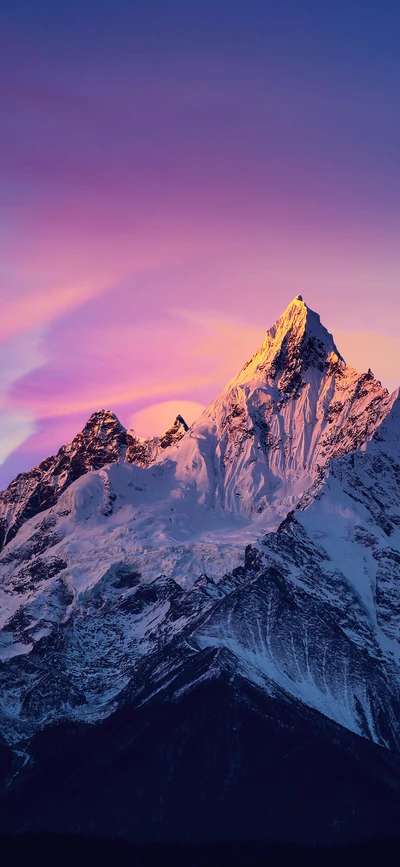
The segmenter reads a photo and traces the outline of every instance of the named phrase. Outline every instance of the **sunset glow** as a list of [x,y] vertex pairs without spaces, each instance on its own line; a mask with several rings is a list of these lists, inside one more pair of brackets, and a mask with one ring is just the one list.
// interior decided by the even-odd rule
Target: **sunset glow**
[[244,3],[165,4],[154,0],[138,7],[117,0],[111,12],[105,4],[71,2],[62,12],[57,4],[41,3],[42,14],[35,14],[35,3],[2,3],[4,26],[0,66],[4,128],[0,142],[2,189],[0,217],[1,235],[0,405],[3,419],[0,441],[0,487],[73,437],[94,410],[104,406],[113,410],[127,427],[138,419],[138,432],[149,434],[152,419],[158,431],[166,406],[205,406],[257,348],[266,330],[298,292],[334,329],[338,345],[347,362],[364,369],[373,364],[374,373],[391,391],[400,383],[399,298],[399,153],[397,10],[393,7],[390,21],[376,13],[354,14],[339,2],[329,10],[314,2],[305,18],[303,4],[254,4],[254,14],[243,17]]

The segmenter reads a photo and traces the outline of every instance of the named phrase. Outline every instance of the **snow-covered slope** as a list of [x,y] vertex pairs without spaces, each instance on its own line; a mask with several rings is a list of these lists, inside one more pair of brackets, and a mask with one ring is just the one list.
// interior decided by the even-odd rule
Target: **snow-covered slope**
[[[389,394],[369,372],[361,375],[346,365],[318,317],[297,297],[267,335],[262,347],[187,432],[181,418],[160,441],[138,441],[107,413],[97,434],[80,441],[80,472],[72,478],[76,448],[68,447],[67,475],[50,468],[33,476],[37,484],[45,477],[51,489],[50,509],[21,514],[20,528],[6,544],[0,558],[0,732],[26,760],[28,738],[56,721],[97,722],[126,706],[142,707],[159,694],[176,701],[194,687],[194,671],[201,670],[201,680],[214,675],[199,660],[222,658],[265,695],[306,708],[354,733],[398,753],[400,743],[400,397]],[[9,493],[10,514],[17,507]]]

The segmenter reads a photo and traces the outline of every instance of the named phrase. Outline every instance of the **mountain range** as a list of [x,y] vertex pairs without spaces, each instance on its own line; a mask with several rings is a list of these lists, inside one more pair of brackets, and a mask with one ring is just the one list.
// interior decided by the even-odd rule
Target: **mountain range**
[[264,343],[189,429],[180,415],[162,437],[142,439],[123,427],[111,411],[96,411],[73,441],[29,472],[20,474],[0,496],[0,775],[2,780],[0,831],[76,833],[154,841],[281,840],[318,845],[387,836],[400,830],[400,392],[390,395],[370,370],[361,374],[346,364],[319,318],[298,295],[266,335]]

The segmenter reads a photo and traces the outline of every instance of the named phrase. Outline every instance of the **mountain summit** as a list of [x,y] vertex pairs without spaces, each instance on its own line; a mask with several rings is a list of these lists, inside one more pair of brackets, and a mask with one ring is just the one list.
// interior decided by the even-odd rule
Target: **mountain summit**
[[263,344],[233,381],[236,385],[245,384],[257,378],[263,379],[267,376],[274,380],[278,379],[278,386],[283,392],[293,390],[301,381],[301,376],[310,366],[322,371],[327,364],[346,367],[344,361],[337,349],[332,336],[321,323],[319,315],[306,306],[301,296],[297,296],[277,321],[267,332]]

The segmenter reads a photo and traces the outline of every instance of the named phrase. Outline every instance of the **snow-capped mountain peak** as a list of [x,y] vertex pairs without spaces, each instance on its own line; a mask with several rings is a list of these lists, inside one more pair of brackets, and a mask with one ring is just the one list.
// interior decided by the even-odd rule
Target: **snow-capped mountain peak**
[[270,526],[296,504],[310,487],[323,479],[332,458],[352,451],[367,441],[390,409],[390,396],[370,371],[360,375],[354,368],[347,366],[336,346],[332,336],[322,324],[318,315],[297,296],[269,331],[261,347],[204,412],[176,449],[177,475],[181,480],[195,479],[200,501],[247,516],[262,514],[262,520]]
[[321,323],[319,315],[308,307],[301,296],[297,296],[289,305],[273,326],[267,332],[261,347],[245,365],[237,376],[232,380],[232,384],[239,385],[251,384],[255,380],[263,380],[268,379],[275,382],[282,391],[291,392],[300,381],[301,374],[312,366],[321,371],[328,365],[336,365],[338,369],[344,369],[345,363],[336,346],[333,337]]

